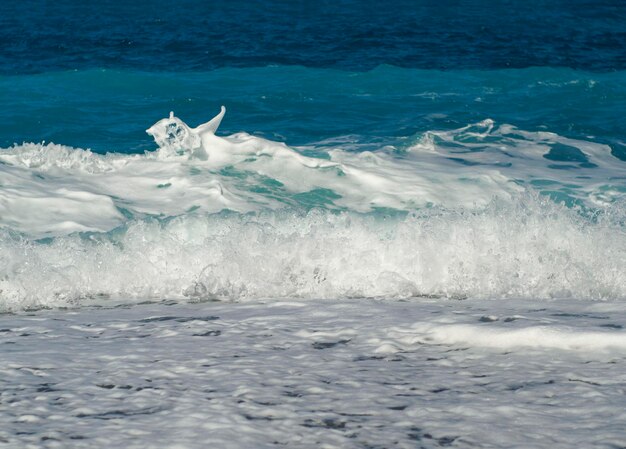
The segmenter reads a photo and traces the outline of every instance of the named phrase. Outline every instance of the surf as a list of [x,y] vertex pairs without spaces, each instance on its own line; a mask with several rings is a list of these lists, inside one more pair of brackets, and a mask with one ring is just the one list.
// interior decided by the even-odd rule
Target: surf
[[226,135],[216,134],[225,114],[224,108],[211,120],[193,128],[172,113],[147,129],[158,147],[142,154],[99,153],[55,144],[31,143],[0,149],[0,308],[5,311],[74,305],[103,301],[166,298],[194,301],[275,298],[402,298],[425,297],[626,299],[626,278],[620,268],[626,249],[625,167],[607,145],[542,131],[527,131],[488,119],[451,130],[430,130],[413,136],[401,145],[357,150],[339,145],[292,146],[243,132]]
[[268,210],[316,208],[363,213],[385,210],[408,212],[435,206],[474,209],[484,207],[495,199],[512,201],[525,192],[535,191],[571,206],[589,210],[608,207],[624,198],[626,168],[607,145],[564,137],[552,132],[529,132],[488,119],[449,131],[434,130],[419,134],[397,146],[386,145],[375,150],[322,146],[293,147],[244,132],[221,136],[215,134],[225,112],[224,108],[216,117],[194,129],[173,114],[148,129],[158,146],[157,150],[138,154],[108,153],[104,155],[56,144],[28,143],[0,150],[0,226],[35,237],[67,235],[73,232],[107,232],[134,219],[175,217],[191,213],[217,213],[225,210],[244,213]]
[[543,299],[558,298],[582,298],[600,300],[626,300],[626,275],[621,268],[626,248],[625,220],[626,212],[623,206],[592,220],[567,207],[537,196],[528,196],[513,202],[495,202],[481,210],[429,208],[403,216],[364,214],[315,209],[308,212],[274,211],[252,214],[225,212],[214,214],[189,214],[166,219],[135,219],[107,233],[89,232],[41,240],[26,239],[8,230],[0,231],[0,305],[3,311],[35,308],[165,298],[187,301],[226,300],[246,301],[267,298],[355,298],[359,297],[398,298],[440,297],[462,299],[467,297],[492,299],[513,298]]

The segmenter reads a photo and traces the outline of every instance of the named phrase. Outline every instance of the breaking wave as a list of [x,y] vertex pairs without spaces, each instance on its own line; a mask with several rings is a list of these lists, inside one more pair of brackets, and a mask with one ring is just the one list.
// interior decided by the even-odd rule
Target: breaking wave
[[155,298],[203,300],[217,299],[391,297],[491,297],[626,299],[626,274],[622,267],[626,253],[624,165],[604,144],[565,138],[549,132],[528,132],[487,120],[452,131],[430,131],[407,140],[406,145],[368,151],[325,144],[296,148],[243,133],[222,137],[214,135],[224,111],[212,121],[193,129],[173,115],[147,130],[160,145],[159,150],[139,155],[110,153],[103,155],[53,144],[24,144],[0,151],[0,311],[66,305],[117,298],[121,300]]
[[269,212],[258,214],[226,213],[133,221],[109,233],[87,233],[36,241],[5,231],[0,235],[0,304],[3,310],[75,304],[89,300],[162,298],[199,300],[222,299],[392,297],[444,296],[453,298],[486,297],[626,299],[626,274],[622,268],[626,246],[624,207],[614,209],[614,213],[585,218],[577,212],[532,194],[512,203],[495,201],[481,211],[429,209],[403,216],[314,210],[307,213]]

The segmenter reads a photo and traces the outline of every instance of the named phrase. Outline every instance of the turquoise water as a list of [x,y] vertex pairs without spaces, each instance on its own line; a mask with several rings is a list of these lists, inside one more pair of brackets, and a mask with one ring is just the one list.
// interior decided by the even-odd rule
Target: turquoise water
[[543,130],[569,137],[607,143],[615,156],[624,160],[626,135],[626,72],[593,73],[565,68],[543,68],[443,71],[402,68],[384,65],[364,72],[285,66],[250,68],[223,68],[208,72],[146,72],[125,70],[97,69],[0,77],[0,101],[3,106],[0,143],[4,148],[14,143],[47,141],[105,152],[135,153],[156,148],[144,129],[172,109],[187,122],[195,124],[208,120],[221,103],[227,105],[231,113],[220,129],[225,135],[242,130],[294,145],[303,145],[349,136],[355,143],[385,145],[431,130],[454,129],[489,118],[501,123],[510,123],[528,131]]
[[99,68],[123,68],[153,71],[206,71],[222,67],[261,67],[269,65],[297,65],[355,70],[369,70],[382,64],[427,69],[489,69],[557,66],[596,71],[612,71],[626,69],[625,36],[626,7],[621,0],[530,0],[524,2],[472,0],[443,0],[435,3],[423,0],[394,0],[382,6],[375,0],[307,1],[253,0],[213,3],[183,0],[174,4],[162,0],[129,2],[115,0],[107,2],[62,0],[42,3],[34,0],[6,4],[0,19],[0,73],[36,73],[72,69]]

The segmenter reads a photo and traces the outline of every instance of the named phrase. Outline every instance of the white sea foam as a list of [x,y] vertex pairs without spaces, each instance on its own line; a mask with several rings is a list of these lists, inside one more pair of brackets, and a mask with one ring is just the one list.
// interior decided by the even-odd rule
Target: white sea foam
[[282,446],[304,448],[335,447],[347,448],[394,447],[553,447],[622,447],[626,441],[624,398],[626,379],[626,313],[622,304],[578,301],[510,301],[381,301],[360,299],[340,301],[275,301],[189,304],[165,302],[129,307],[105,307],[0,316],[0,439],[6,447],[242,448]]
[[598,331],[581,331],[552,325],[536,326],[509,329],[505,327],[488,327],[475,324],[463,324],[420,322],[409,327],[390,329],[383,339],[372,339],[371,343],[379,344],[376,351],[380,353],[393,353],[412,348],[423,343],[460,345],[467,347],[478,347],[500,349],[532,348],[583,351],[626,351],[626,333],[622,332]]
[[[411,210],[433,206],[481,208],[496,198],[512,200],[529,188],[553,195],[557,199],[594,206],[607,206],[625,195],[626,164],[611,155],[607,146],[590,142],[576,141],[545,132],[534,133],[524,132],[507,125],[496,127],[490,120],[449,132],[429,132],[405,149],[386,147],[378,151],[349,151],[339,148],[317,147],[318,157],[305,156],[295,148],[243,133],[222,137],[213,135],[221,117],[193,130],[175,117],[162,120],[149,129],[161,146],[158,151],[142,155],[100,154],[53,144],[24,144],[0,151],[0,226],[35,236],[63,235],[77,231],[108,231],[126,222],[129,218],[178,216],[193,210],[211,213],[226,209],[243,212],[317,205],[325,208],[365,212],[380,208]],[[573,160],[557,162],[545,159],[560,148],[573,153]]]
[[410,147],[410,151],[429,152],[444,156],[453,162],[471,166],[471,171],[490,173],[496,169],[516,183],[552,193],[561,193],[556,198],[566,198],[577,199],[597,205],[609,205],[616,199],[623,198],[626,191],[626,164],[612,155],[611,148],[607,145],[567,138],[546,131],[532,132],[520,130],[513,126],[505,124],[498,126],[491,120],[487,120],[452,131],[433,131],[425,133],[418,143]]
[[59,237],[47,242],[34,241],[6,232],[0,236],[0,306],[4,310],[63,305],[101,298],[179,298],[202,299],[219,298],[250,299],[267,297],[290,298],[405,297],[431,295],[451,297],[521,297],[532,298],[573,297],[595,299],[626,299],[626,273],[623,269],[626,241],[622,216],[599,216],[592,220],[546,199],[530,196],[514,203],[496,202],[481,211],[431,209],[401,217],[339,213],[317,210],[304,214],[289,212],[270,212],[259,214],[187,215],[167,220],[139,220],[112,232]]

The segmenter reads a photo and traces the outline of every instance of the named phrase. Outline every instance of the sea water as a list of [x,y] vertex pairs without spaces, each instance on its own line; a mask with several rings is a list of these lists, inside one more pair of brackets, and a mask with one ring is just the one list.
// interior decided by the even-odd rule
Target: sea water
[[487,2],[393,2],[387,9],[374,2],[296,3],[246,1],[208,6],[195,2],[137,4],[14,3],[0,13],[0,238],[0,440],[9,446],[266,447],[278,445],[310,447],[517,447],[626,446],[623,428],[626,274],[626,8],[619,2]]

